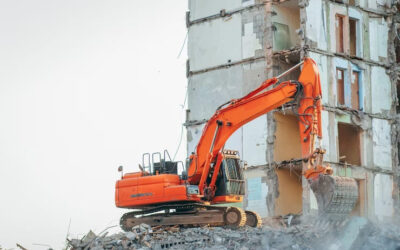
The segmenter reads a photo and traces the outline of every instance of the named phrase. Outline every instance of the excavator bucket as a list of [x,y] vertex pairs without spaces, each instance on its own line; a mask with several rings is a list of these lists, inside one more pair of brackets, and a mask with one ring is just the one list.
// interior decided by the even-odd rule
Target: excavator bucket
[[356,180],[352,178],[327,175],[321,175],[315,180],[310,180],[310,185],[313,192],[317,200],[319,213],[320,215],[329,217],[330,218],[339,218],[350,214],[354,208],[357,202],[358,198],[358,186]]

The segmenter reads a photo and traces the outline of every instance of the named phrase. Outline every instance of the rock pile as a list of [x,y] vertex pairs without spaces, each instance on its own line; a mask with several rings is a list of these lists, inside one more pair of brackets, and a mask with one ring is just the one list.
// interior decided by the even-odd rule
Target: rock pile
[[364,219],[358,218],[339,223],[334,223],[323,221],[304,223],[288,227],[283,224],[278,227],[264,226],[260,228],[245,227],[237,229],[214,227],[189,228],[169,227],[152,227],[142,224],[133,228],[132,232],[123,232],[112,235],[103,234],[97,235],[90,231],[83,239],[75,239],[69,240],[70,250],[96,250],[111,249],[115,250],[132,249],[216,249],[220,250],[227,249],[238,249],[242,250],[253,249],[342,249],[400,249],[400,228],[396,227],[384,228],[373,226]]

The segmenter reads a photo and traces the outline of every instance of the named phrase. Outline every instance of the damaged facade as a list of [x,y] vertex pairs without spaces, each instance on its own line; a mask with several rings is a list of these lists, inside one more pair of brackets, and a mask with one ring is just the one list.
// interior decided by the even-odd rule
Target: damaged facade
[[[187,67],[188,85],[187,136],[187,154],[194,151],[205,123],[222,103],[247,94],[266,79],[278,75],[299,62],[304,55],[313,58],[318,64],[322,85],[324,110],[322,114],[323,130],[322,147],[326,149],[325,161],[333,168],[335,175],[355,178],[358,182],[360,199],[353,213],[375,220],[385,221],[392,218],[399,206],[400,169],[399,164],[400,128],[398,114],[400,110],[398,85],[400,81],[400,1],[388,0],[291,0],[287,1],[257,0],[189,0],[189,11],[187,15],[188,37],[188,60]],[[246,171],[246,195],[242,207],[257,212],[263,217],[293,213],[309,214],[316,211],[317,205],[306,180],[302,177],[301,152],[298,122],[290,108],[283,107],[258,118],[239,129],[227,142],[226,148],[237,150],[249,166]],[[299,68],[281,80],[297,79],[300,72]]]

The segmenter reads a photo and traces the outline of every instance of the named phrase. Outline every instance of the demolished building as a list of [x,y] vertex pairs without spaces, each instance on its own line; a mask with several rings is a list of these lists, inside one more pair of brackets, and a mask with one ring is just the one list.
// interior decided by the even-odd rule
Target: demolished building
[[[187,14],[188,40],[188,59],[187,66],[188,88],[188,107],[186,121],[188,154],[192,153],[200,137],[205,123],[220,104],[248,93],[266,79],[277,75],[300,62],[304,56],[309,56],[317,62],[320,72],[323,95],[323,132],[322,147],[326,149],[325,161],[334,169],[335,175],[356,178],[360,197],[353,214],[380,221],[390,220],[399,208],[399,174],[400,120],[396,117],[400,111],[398,85],[400,81],[400,2],[392,0],[289,0],[285,1],[259,0],[189,0],[189,10]],[[295,213],[311,214],[317,210],[317,204],[306,180],[302,176],[301,150],[297,118],[289,106],[278,109],[251,122],[238,130],[226,144],[226,148],[237,150],[248,165],[246,172],[246,196],[241,206],[246,209],[256,211],[263,217]],[[286,76],[282,80],[297,79],[300,69]]]

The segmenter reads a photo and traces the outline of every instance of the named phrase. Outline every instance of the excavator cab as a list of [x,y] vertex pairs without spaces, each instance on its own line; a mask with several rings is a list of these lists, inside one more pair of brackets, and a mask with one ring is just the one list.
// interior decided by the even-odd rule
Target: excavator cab
[[216,185],[216,191],[215,196],[237,195],[244,195],[244,180],[243,169],[240,163],[240,159],[239,154],[237,151],[228,150],[224,150],[223,155],[224,153],[224,159],[221,164],[220,170],[219,172],[220,178],[217,178]]

